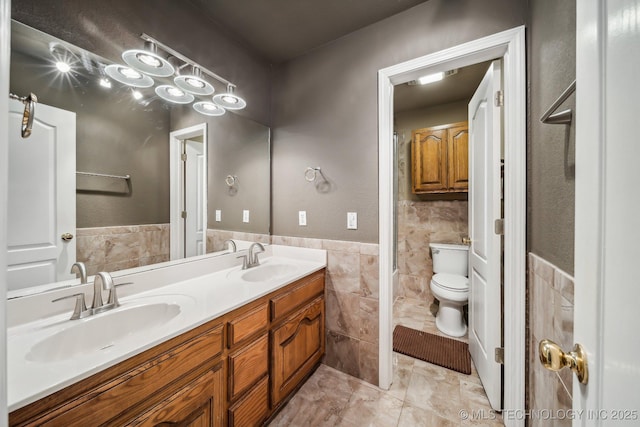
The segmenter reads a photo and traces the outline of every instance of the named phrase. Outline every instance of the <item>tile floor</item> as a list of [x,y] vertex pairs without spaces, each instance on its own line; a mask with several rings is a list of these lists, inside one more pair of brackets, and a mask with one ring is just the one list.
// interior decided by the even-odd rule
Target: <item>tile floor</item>
[[[462,374],[403,355],[394,353],[394,380],[390,390],[384,390],[324,365],[315,372],[270,424],[270,426],[376,426],[382,427],[409,426],[503,426],[500,415],[492,412],[476,371],[472,366],[472,375]],[[415,299],[399,299],[394,305],[394,323],[437,334],[434,316],[430,313],[428,303]],[[474,415],[476,419],[461,419],[462,412]]]

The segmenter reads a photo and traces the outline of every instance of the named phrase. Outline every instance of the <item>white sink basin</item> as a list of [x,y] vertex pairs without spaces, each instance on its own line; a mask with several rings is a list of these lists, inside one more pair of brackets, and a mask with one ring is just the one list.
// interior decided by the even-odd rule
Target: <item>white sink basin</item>
[[283,278],[294,273],[298,270],[297,266],[289,264],[266,264],[254,267],[253,267],[243,272],[240,277],[243,280],[251,282],[268,281]]
[[139,334],[162,325],[179,315],[182,307],[176,303],[159,303],[124,305],[112,311],[106,312],[80,320],[69,321],[69,326],[38,342],[32,347],[26,357],[29,361],[40,362],[52,362],[70,359],[79,355],[89,355],[96,352],[107,350],[126,338]]

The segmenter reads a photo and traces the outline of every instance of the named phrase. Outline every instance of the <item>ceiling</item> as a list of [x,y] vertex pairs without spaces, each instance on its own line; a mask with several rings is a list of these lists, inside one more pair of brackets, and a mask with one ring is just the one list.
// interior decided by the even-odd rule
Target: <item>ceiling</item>
[[470,100],[481,81],[488,68],[491,61],[488,61],[459,69],[456,74],[446,77],[441,81],[425,85],[413,85],[403,84],[395,86],[394,91],[394,112],[402,112],[422,108],[426,108],[462,100]]
[[281,63],[301,55],[311,50],[357,30],[410,8],[426,0],[199,0],[189,0],[191,4],[205,13],[213,20],[273,63]]

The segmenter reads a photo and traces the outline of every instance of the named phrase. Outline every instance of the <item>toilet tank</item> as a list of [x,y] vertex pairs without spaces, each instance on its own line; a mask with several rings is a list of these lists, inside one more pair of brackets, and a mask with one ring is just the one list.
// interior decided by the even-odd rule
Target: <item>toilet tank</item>
[[462,275],[466,277],[468,274],[468,246],[455,244],[431,243],[430,246],[432,252],[433,266],[433,273],[442,273]]

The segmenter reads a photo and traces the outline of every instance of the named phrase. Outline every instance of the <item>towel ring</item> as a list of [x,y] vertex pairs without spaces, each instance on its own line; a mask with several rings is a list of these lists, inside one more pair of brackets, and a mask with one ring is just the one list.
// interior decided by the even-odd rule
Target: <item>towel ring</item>
[[307,167],[304,174],[305,178],[305,180],[309,182],[313,182],[316,180],[317,174],[318,173],[322,174],[321,168],[319,167],[314,167],[316,168],[311,167]]
[[235,185],[238,180],[237,176],[233,175],[227,175],[226,179],[225,177],[225,183],[228,185],[226,186],[232,187]]

